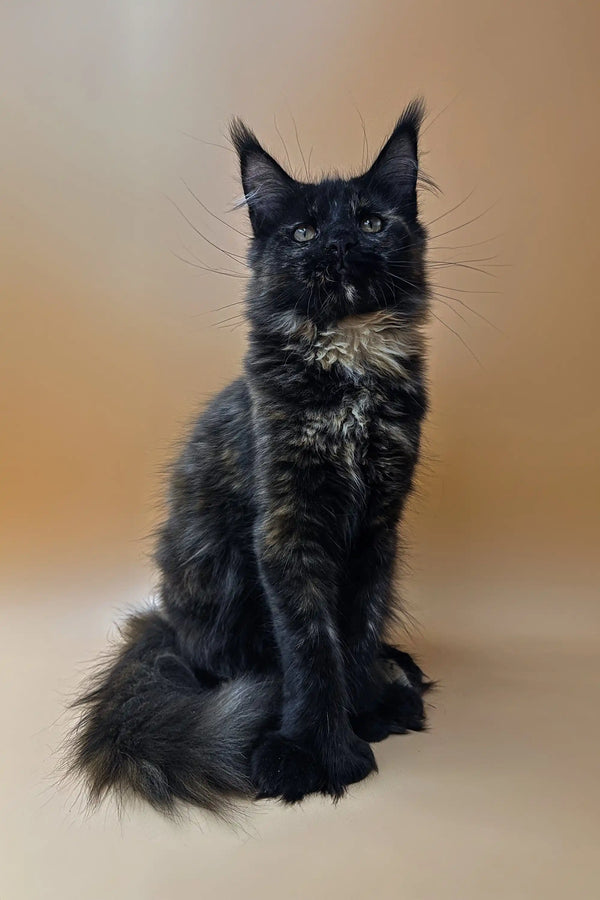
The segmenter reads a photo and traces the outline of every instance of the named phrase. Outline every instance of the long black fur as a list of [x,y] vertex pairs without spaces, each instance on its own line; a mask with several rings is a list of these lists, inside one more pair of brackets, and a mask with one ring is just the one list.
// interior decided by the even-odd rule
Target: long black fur
[[71,744],[71,768],[85,779],[92,801],[111,793],[140,797],[168,814],[185,802],[222,814],[236,797],[276,797],[292,803],[315,791],[336,797],[377,768],[369,742],[423,727],[424,675],[411,658],[383,641],[394,611],[393,578],[399,521],[412,484],[426,406],[423,326],[426,320],[425,233],[417,218],[417,139],[423,108],[411,103],[367,173],[349,179],[329,178],[313,184],[298,182],[281,168],[240,120],[231,126],[253,232],[249,255],[252,276],[246,293],[250,335],[244,375],[215,398],[196,423],[172,476],[168,518],[161,531],[156,557],[162,578],[158,607],[128,618],[118,649],[77,704],[81,714]]

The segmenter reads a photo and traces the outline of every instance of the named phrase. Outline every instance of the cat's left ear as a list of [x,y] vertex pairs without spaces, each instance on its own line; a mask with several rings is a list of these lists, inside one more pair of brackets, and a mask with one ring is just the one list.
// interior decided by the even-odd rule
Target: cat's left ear
[[231,139],[239,157],[243,189],[253,229],[256,235],[267,226],[276,224],[286,203],[294,194],[296,183],[273,158],[263,149],[255,135],[241,120],[236,118],[232,122],[230,128]]
[[425,111],[423,102],[419,99],[410,103],[403,112],[393,131],[370,168],[363,177],[369,184],[378,186],[384,191],[392,195],[404,210],[416,218],[417,212],[417,196],[416,192],[418,172],[418,138]]

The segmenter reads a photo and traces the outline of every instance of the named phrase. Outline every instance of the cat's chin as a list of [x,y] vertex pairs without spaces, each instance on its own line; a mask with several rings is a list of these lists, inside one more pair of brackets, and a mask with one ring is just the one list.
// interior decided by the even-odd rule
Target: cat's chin
[[331,290],[332,295],[341,315],[349,314],[357,311],[357,307],[361,298],[361,293],[355,281],[345,270],[338,273]]
[[358,289],[354,283],[348,280],[342,279],[341,284],[341,290],[346,301],[354,307],[359,299],[359,293]]

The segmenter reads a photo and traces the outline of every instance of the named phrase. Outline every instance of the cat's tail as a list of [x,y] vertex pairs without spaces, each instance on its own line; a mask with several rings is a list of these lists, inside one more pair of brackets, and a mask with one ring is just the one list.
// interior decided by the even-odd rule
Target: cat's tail
[[142,798],[163,813],[174,815],[182,803],[191,804],[227,817],[238,799],[254,795],[248,776],[248,754],[276,706],[278,689],[273,679],[249,675],[213,686],[203,685],[179,652],[174,631],[158,609],[132,615],[125,624],[117,651],[99,670],[87,692],[73,704],[81,713],[68,746],[67,765],[70,773],[84,780],[91,803],[98,803],[110,794],[120,799]]

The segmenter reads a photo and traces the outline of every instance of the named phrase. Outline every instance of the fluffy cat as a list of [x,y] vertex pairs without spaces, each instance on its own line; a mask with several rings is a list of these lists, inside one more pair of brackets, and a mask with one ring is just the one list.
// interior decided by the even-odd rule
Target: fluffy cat
[[199,418],[173,471],[167,520],[161,530],[156,557],[162,578],[157,607],[131,615],[115,654],[77,704],[81,714],[73,736],[71,766],[85,780],[93,802],[112,792],[140,797],[167,814],[187,802],[223,815],[237,797],[271,797],[293,803],[314,792],[337,798],[377,768],[370,742],[424,727],[423,693],[429,685],[412,658],[384,641],[395,610],[392,585],[399,524],[419,454],[421,423],[427,408],[423,329],[429,304],[424,260],[426,237],[417,211],[418,137],[423,107],[410,103],[371,167],[360,176],[307,183],[296,181],[262,148],[254,134],[238,119],[231,126],[253,233],[249,251],[251,274],[246,297],[250,332],[244,374],[215,398]]

